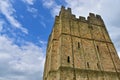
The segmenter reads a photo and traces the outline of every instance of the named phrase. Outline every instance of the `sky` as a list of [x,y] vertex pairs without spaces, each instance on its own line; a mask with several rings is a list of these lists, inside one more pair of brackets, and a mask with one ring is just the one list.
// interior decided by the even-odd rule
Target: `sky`
[[59,14],[60,9],[62,5],[68,8],[68,7],[72,8],[72,13],[76,15],[76,17],[83,16],[87,17],[90,12],[101,15],[104,21],[111,38],[114,44],[119,55],[120,57],[120,23],[119,25],[120,18],[119,13],[120,15],[120,7],[119,9],[120,4],[120,0],[0,0],[0,80],[42,80],[45,59],[47,40],[48,42],[48,37],[51,32],[54,22],[54,20],[55,16]]

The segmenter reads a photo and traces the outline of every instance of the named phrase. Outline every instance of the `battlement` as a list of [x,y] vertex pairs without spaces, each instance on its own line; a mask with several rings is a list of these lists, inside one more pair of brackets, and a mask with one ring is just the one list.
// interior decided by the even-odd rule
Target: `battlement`
[[69,18],[83,22],[87,22],[91,24],[100,25],[104,26],[104,23],[100,15],[96,14],[96,15],[93,13],[89,13],[89,17],[88,15],[87,20],[85,17],[81,16],[78,17],[80,18],[75,18],[77,17],[73,14],[72,13],[71,8],[67,8],[67,10],[63,5],[61,8],[60,14],[59,12],[59,16],[63,16],[61,17],[66,18],[71,19]]
[[104,24],[103,20],[100,15],[96,14],[96,15],[93,13],[89,13],[89,17],[88,15],[87,19],[89,23],[99,25],[104,26]]
[[85,22],[87,22],[86,18],[82,16],[79,16],[79,20]]
[[96,15],[93,13],[89,13],[89,17],[91,18],[102,19],[100,15],[96,14]]

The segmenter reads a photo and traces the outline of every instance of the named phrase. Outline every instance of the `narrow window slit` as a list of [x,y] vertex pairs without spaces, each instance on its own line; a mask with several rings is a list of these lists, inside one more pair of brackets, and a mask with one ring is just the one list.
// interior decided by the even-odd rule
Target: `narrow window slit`
[[89,62],[87,62],[87,67],[90,68]]
[[98,69],[100,69],[100,66],[98,62],[97,65]]
[[67,62],[70,63],[70,57],[68,55],[67,60]]
[[99,46],[97,44],[97,49],[99,53]]
[[78,48],[80,48],[80,42],[78,42]]

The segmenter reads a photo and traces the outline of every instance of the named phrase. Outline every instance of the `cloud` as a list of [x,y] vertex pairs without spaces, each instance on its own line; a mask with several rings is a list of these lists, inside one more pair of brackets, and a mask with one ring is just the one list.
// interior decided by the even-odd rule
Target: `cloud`
[[[0,66],[0,79],[3,80],[35,80],[40,79],[42,80],[42,76],[44,64],[45,57],[44,55],[44,51],[43,51],[45,47],[43,46],[40,47],[30,42],[25,42],[26,45],[19,46],[15,44],[14,43],[12,39],[7,37],[3,35],[4,36],[0,36],[0,64],[3,64],[1,65]],[[44,40],[43,43],[41,44],[44,44]]]
[[33,14],[31,15],[35,18],[37,18],[38,14],[39,14],[37,9],[29,6],[27,6],[27,11]]
[[36,0],[23,0],[21,1],[28,5],[25,6],[27,7],[27,11],[33,14],[31,15],[35,18],[37,18],[39,14],[37,9],[33,7],[34,4]]
[[55,1],[53,0],[43,0],[43,4],[46,8],[50,8],[54,5],[56,5]]
[[28,30],[26,28],[22,27],[22,23],[21,25],[20,22],[16,20],[14,15],[15,11],[15,10],[12,5],[10,1],[8,0],[0,0],[0,13],[2,13],[13,27],[17,28],[21,30],[23,30],[21,31],[27,34],[28,34]]
[[45,28],[46,28],[46,24],[42,21],[39,23]]
[[56,14],[57,15],[59,13],[60,9],[61,6],[56,3],[55,0],[42,0],[43,4],[44,7],[50,9],[52,15],[54,18]]
[[37,13],[38,10],[37,9],[28,7],[27,10],[28,11],[32,13]]
[[28,4],[29,5],[33,5],[35,1],[36,0],[22,0],[23,2]]

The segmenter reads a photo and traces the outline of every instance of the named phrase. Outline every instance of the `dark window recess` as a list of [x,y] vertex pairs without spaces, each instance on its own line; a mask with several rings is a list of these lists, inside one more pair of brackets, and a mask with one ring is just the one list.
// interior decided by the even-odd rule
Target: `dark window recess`
[[90,68],[90,66],[88,62],[87,63],[87,67]]
[[80,48],[80,42],[78,42],[78,48]]
[[93,26],[87,26],[92,30],[93,30]]
[[67,62],[70,63],[70,57],[68,55],[67,60]]
[[97,49],[99,53],[99,46],[97,44]]
[[100,69],[100,66],[98,62],[97,65],[98,69]]

